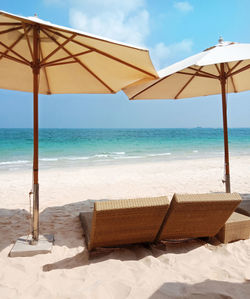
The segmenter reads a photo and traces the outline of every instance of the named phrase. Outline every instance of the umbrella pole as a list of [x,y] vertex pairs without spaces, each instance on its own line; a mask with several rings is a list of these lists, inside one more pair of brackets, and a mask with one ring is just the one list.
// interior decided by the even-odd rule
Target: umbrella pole
[[224,140],[224,146],[225,166],[225,183],[226,193],[230,193],[231,192],[230,183],[230,176],[229,159],[229,155],[228,136],[227,117],[227,111],[226,92],[226,74],[224,68],[224,63],[221,63],[221,81],[222,100],[223,120]]
[[39,79],[39,73],[40,69],[39,60],[39,50],[38,46],[39,40],[39,27],[35,25],[33,28],[33,60],[34,58],[33,65],[33,144],[34,148],[33,161],[33,216],[32,235],[32,239],[33,243],[37,243],[39,236],[39,193],[38,172],[38,129],[39,131],[38,124],[38,101]]

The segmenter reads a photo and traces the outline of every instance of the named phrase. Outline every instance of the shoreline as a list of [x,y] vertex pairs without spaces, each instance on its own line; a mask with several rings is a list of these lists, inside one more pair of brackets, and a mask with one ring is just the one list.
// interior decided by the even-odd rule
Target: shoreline
[[[127,163],[115,165],[99,165],[83,167],[55,167],[47,169],[40,169],[39,173],[40,195],[40,209],[58,202],[63,204],[91,199],[99,199],[108,198],[112,199],[168,195],[170,199],[174,193],[192,193],[225,192],[225,187],[222,182],[224,171],[224,157],[218,158],[174,160],[162,162]],[[32,168],[24,170],[6,171],[0,171],[0,207],[11,206],[27,208],[28,202],[28,194],[32,185]],[[230,160],[231,178],[232,192],[246,193],[250,193],[250,156],[232,156]],[[10,206],[6,198],[12,197]]]
[[[140,164],[149,164],[166,163],[186,161],[194,161],[201,160],[216,159],[224,161],[224,154],[222,151],[219,155],[208,155],[204,154],[195,156],[185,155],[172,156],[172,154],[160,154],[150,155],[139,157],[126,157],[118,159],[110,159],[95,161],[87,161],[87,159],[81,158],[62,157],[60,158],[39,158],[39,170],[43,171],[53,169],[62,169],[62,170],[75,168],[77,169],[86,168],[101,167],[118,166]],[[23,171],[27,171],[32,170],[32,160],[26,161],[14,161],[4,162],[0,162],[0,173],[9,172]],[[239,153],[230,153],[230,159],[244,158],[248,159],[250,158],[250,154],[246,153],[239,155]],[[23,162],[23,166],[15,165],[19,163]],[[169,158],[162,158],[164,156]],[[65,163],[66,160],[69,163]]]
[[[108,130],[102,129],[74,129],[70,130],[60,129],[51,129],[41,130],[39,137],[39,160],[40,168],[81,166],[84,167],[113,164],[117,165],[130,163],[163,162],[173,160],[200,159],[223,157],[224,153],[223,129],[203,128],[193,129],[112,129]],[[33,137],[32,130],[22,129],[11,129],[7,132],[0,128],[0,170],[32,167],[33,153]],[[229,136],[229,144],[230,156],[237,156],[239,155],[250,156],[250,128],[242,129],[231,129]]]

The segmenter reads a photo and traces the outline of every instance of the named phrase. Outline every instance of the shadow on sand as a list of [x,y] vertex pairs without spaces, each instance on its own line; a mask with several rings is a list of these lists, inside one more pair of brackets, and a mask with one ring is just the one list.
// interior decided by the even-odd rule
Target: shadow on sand
[[210,280],[206,280],[202,282],[192,285],[190,284],[173,282],[165,283],[148,299],[180,299],[213,299],[244,299],[249,298],[250,292],[250,282],[239,283],[220,281]]
[[27,210],[21,209],[0,209],[0,234],[1,238],[0,243],[0,251],[12,244],[21,236],[27,235],[29,231],[30,227],[30,215]]
[[[139,260],[147,256],[159,257],[160,255],[168,253],[175,253],[175,254],[188,252],[204,245],[205,242],[201,240],[191,240],[185,243],[184,247],[182,243],[155,244],[149,245],[133,245],[109,250],[109,249],[89,255],[85,247],[85,242],[81,225],[79,218],[79,213],[83,211],[89,211],[93,208],[94,199],[60,206],[51,207],[47,208],[40,213],[40,234],[54,234],[55,240],[55,245],[60,246],[64,246],[68,248],[77,248],[82,247],[83,251],[72,257],[50,264],[44,265],[43,271],[50,271],[56,269],[70,269],[93,263],[97,263],[109,259],[117,259],[122,261],[127,260]],[[30,226],[29,212],[22,209],[0,209],[0,233],[1,237],[0,244],[0,252],[7,247],[14,243],[20,236],[24,236],[28,234]],[[243,199],[244,206],[250,204],[250,194],[244,194]]]
[[61,260],[57,262],[51,264],[47,264],[43,266],[43,271],[47,272],[48,271],[59,269],[71,269],[91,264],[99,263],[110,259],[114,260],[125,261],[133,261],[140,260],[146,257],[151,256],[157,258],[163,254],[170,253],[180,254],[194,250],[201,246],[205,245],[205,242],[201,240],[191,240],[185,242],[185,246],[183,246],[183,243],[173,244],[161,244],[163,243],[155,244],[136,244],[113,248],[103,248],[93,252],[89,253],[86,248],[80,253],[75,256]]
[[[54,234],[55,240],[55,245],[61,246],[65,246],[69,248],[73,248],[83,245],[83,232],[80,224],[79,215],[80,211],[90,210],[93,201],[89,200],[87,201],[79,202],[65,205],[46,208],[40,214],[40,234]],[[0,244],[0,252],[9,245],[14,244],[19,237],[28,235],[31,230],[30,227],[30,215],[28,211],[23,209],[0,209],[0,233],[1,237]]]

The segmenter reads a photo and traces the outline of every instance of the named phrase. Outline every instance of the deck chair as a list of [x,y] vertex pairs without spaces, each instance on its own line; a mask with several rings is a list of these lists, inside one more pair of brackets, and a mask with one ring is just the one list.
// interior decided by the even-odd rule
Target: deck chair
[[87,245],[89,251],[98,247],[109,247],[113,246],[137,243],[148,243],[154,241],[169,207],[169,201],[167,197],[161,197],[118,200],[100,201],[94,202],[94,211],[80,213],[80,218],[85,234],[85,238]]
[[197,238],[200,237],[214,237],[222,227],[241,201],[240,195],[236,193],[211,193],[207,194],[174,194],[168,211],[165,217],[160,230],[155,241],[169,239]]
[[236,241],[241,240],[245,240],[250,238],[250,217],[236,212],[234,212],[229,218],[217,234],[216,237],[219,241],[223,243],[227,243]]

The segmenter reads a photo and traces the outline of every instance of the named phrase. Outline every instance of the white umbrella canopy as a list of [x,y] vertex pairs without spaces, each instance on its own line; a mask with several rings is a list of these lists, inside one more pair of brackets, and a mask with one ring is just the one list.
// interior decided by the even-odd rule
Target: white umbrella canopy
[[221,75],[221,63],[224,63],[224,69],[227,82],[227,93],[249,90],[250,86],[249,82],[250,76],[250,44],[244,44],[229,42],[224,42],[220,39],[220,43],[215,46],[205,50],[202,52],[174,64],[163,69],[158,72],[160,78],[146,83],[142,80],[124,89],[123,90],[131,100],[136,99],[179,99],[212,95],[221,93],[221,86],[220,81]]
[[33,44],[34,28],[37,28],[38,34],[38,57],[40,70],[39,89],[39,93],[44,94],[67,93],[115,93],[125,86],[143,78],[151,79],[158,77],[149,56],[148,50],[113,41],[68,28],[51,24],[36,17],[30,17],[26,18],[0,11],[0,64],[2,75],[0,82],[0,88],[32,92],[33,90],[33,75],[30,70],[34,62],[34,53]]
[[229,154],[228,151],[227,113],[226,93],[245,91],[250,89],[250,44],[243,44],[231,42],[225,42],[220,38],[219,43],[215,46],[209,48],[200,53],[183,60],[163,69],[158,72],[160,78],[150,81],[141,80],[123,89],[130,100],[145,99],[178,99],[205,96],[217,94],[222,94],[224,140],[225,160],[225,172],[226,192],[230,192]]
[[38,94],[85,93],[115,93],[130,84],[141,79],[150,80],[159,77],[150,59],[148,50],[113,41],[68,28],[52,24],[37,17],[24,17],[0,11],[0,67],[1,73],[0,88],[20,91],[33,92],[34,122],[34,146],[33,169],[33,228],[32,235],[33,241],[38,241],[39,233],[39,195],[38,172]]

